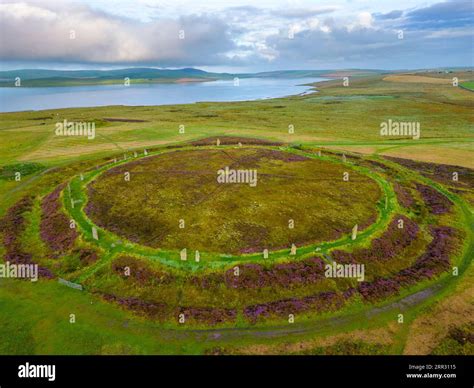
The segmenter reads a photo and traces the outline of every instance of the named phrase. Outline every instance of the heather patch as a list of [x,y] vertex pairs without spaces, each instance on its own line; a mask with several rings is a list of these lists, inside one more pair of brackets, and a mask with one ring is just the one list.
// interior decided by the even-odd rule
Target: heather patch
[[397,182],[393,183],[393,187],[397,197],[397,199],[400,205],[407,209],[409,209],[413,207],[415,203],[415,201],[411,193],[408,188],[402,185]]
[[150,286],[169,283],[173,280],[172,276],[166,273],[152,269],[146,261],[126,256],[121,256],[113,261],[111,265],[113,271],[124,279],[130,279],[142,286]]
[[70,221],[63,212],[62,209],[60,195],[66,185],[64,184],[58,186],[55,190],[46,196],[44,198],[41,205],[42,212],[40,230],[41,237],[53,252],[58,253],[64,253],[71,249],[77,236],[76,230],[70,227]]
[[414,160],[385,156],[386,160],[390,160],[419,173],[424,176],[446,185],[451,186],[463,187],[473,189],[474,187],[474,170],[470,169],[466,167],[451,165],[414,161]]
[[124,308],[132,311],[137,314],[156,319],[162,319],[166,318],[169,313],[169,308],[165,303],[159,302],[155,302],[143,300],[139,298],[133,297],[119,297],[114,295],[108,294],[102,294],[102,297],[107,301],[111,302],[116,303]]
[[449,212],[452,206],[452,202],[445,196],[432,187],[423,184],[417,183],[416,188],[421,195],[423,200],[428,208],[432,214],[436,215],[440,215],[445,214]]
[[377,278],[371,282],[364,282],[357,288],[364,299],[371,301],[383,299],[398,293],[402,287],[407,287],[424,280],[431,279],[450,269],[450,256],[456,248],[459,236],[459,232],[453,228],[445,226],[436,227],[432,226],[430,232],[433,240],[427,247],[426,251],[417,259],[413,265],[400,271],[394,276],[386,278]]
[[271,287],[277,289],[282,288],[289,289],[300,286],[312,284],[324,279],[324,262],[319,258],[315,257],[298,261],[284,263],[280,263],[269,266],[253,263],[247,263],[241,264],[227,270],[224,274],[220,273],[215,273],[193,277],[192,283],[204,289],[209,289],[216,288],[224,284],[228,288],[241,290]]
[[287,317],[291,314],[304,313],[312,312],[313,313],[320,313],[325,311],[336,310],[342,307],[344,303],[343,297],[339,294],[329,291],[301,298],[293,298],[249,306],[244,309],[244,315],[252,324],[263,318],[276,317]]
[[398,255],[413,242],[417,237],[419,230],[417,223],[403,215],[395,215],[389,226],[382,236],[374,239],[371,243],[370,248],[355,249],[353,252],[349,252],[341,250],[335,250],[331,252],[332,258],[339,263],[348,263],[348,264],[360,262],[387,261],[394,258]]
[[[5,262],[7,262],[15,264],[36,265],[34,262],[30,253],[26,252],[22,246],[20,238],[26,227],[26,221],[23,214],[32,210],[33,204],[33,199],[30,197],[24,197],[8,210],[8,211],[2,220],[1,232],[3,233],[3,243],[6,251],[4,256]],[[55,275],[47,268],[38,265],[38,277],[51,278]]]

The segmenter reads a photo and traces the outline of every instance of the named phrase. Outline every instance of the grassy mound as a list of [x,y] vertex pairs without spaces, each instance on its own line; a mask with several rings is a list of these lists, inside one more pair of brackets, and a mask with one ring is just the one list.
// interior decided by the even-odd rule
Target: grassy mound
[[[381,194],[377,183],[344,165],[305,157],[271,149],[243,148],[178,151],[139,160],[111,169],[100,176],[89,185],[89,200],[86,211],[92,220],[100,226],[132,241],[155,248],[172,249],[188,249],[232,254],[260,252],[264,249],[279,249],[336,239],[349,234],[354,225],[366,226],[376,219],[376,204]],[[227,166],[234,170],[257,170],[257,182],[255,187],[248,183],[218,183],[217,172]],[[350,175],[349,181],[343,181],[343,175],[347,170]],[[125,173],[130,173],[130,181],[125,180]],[[290,228],[290,219],[295,224]]]

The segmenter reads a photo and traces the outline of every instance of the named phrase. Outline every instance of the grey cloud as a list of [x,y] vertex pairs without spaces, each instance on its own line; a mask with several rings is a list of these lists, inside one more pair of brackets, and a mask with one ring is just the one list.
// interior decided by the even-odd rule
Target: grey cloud
[[[272,9],[267,9],[251,6],[226,8],[219,14],[188,15],[173,19],[157,17],[147,23],[112,15],[72,3],[59,2],[55,3],[0,3],[0,60],[13,63],[78,64],[108,66],[134,65],[167,66],[251,66],[255,68],[306,68],[367,67],[392,68],[409,67],[416,68],[449,65],[466,66],[472,64],[472,29],[468,23],[472,18],[468,0],[454,0],[416,9],[396,10],[383,14],[363,14],[345,18],[332,13],[335,7]],[[397,29],[405,30],[405,40],[397,39]],[[69,39],[70,29],[75,30],[76,39]],[[294,39],[288,39],[289,29],[295,32]],[[181,28],[185,34],[185,40],[178,39]]]
[[[44,4],[33,3],[29,5],[0,4],[0,20],[1,32],[0,59],[13,61],[28,60],[51,62],[99,63],[150,64],[168,66],[215,64],[225,60],[224,53],[235,48],[235,44],[231,38],[229,26],[221,19],[208,15],[196,15],[184,16],[178,19],[165,19],[144,23],[109,15],[86,7],[69,4],[68,8],[56,7]],[[70,31],[74,29],[75,39],[70,39]],[[180,30],[184,31],[184,39],[179,39]]]
[[280,9],[271,11],[271,14],[284,18],[293,19],[293,18],[298,19],[305,18],[331,13],[337,10],[339,7],[329,6],[324,7],[306,8],[296,8]]
[[427,7],[417,9],[407,12],[405,26],[413,28],[440,28],[468,26],[472,27],[474,24],[474,4],[472,0],[452,0],[433,4]]
[[291,63],[301,64],[301,67],[307,67],[309,63],[314,67],[364,67],[392,69],[397,68],[418,68],[440,66],[467,66],[473,64],[472,51],[472,35],[452,38],[447,34],[434,39],[429,32],[407,32],[402,40],[398,39],[396,31],[386,29],[368,28],[355,28],[351,30],[341,26],[337,26],[335,22],[330,27],[330,32],[324,32],[320,30],[306,30],[295,35],[294,39],[289,39],[284,32],[272,36],[267,39],[267,45],[279,54],[276,67],[282,68]]
[[393,11],[383,14],[374,14],[375,18],[385,20],[385,19],[389,20],[398,19],[403,16],[403,11],[401,10],[393,10]]

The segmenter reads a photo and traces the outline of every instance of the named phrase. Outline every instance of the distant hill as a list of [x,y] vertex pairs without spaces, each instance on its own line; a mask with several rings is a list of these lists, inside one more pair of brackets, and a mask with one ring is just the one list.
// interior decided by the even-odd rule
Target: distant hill
[[147,83],[148,82],[174,82],[183,79],[202,81],[227,78],[231,75],[212,73],[193,68],[173,69],[133,68],[109,70],[58,70],[36,69],[24,69],[18,70],[0,71],[0,86],[14,86],[15,78],[20,77],[22,86],[57,86],[70,85],[105,84],[122,83],[127,76],[133,82]]
[[[330,78],[342,71],[330,70],[288,70],[237,74],[208,72],[193,68],[171,69],[139,68],[127,68],[112,70],[64,70],[30,69],[0,71],[0,87],[14,86],[17,76],[21,81],[21,86],[64,86],[106,84],[121,84],[127,76],[132,83],[187,82],[199,82],[223,79],[231,79],[235,77],[246,78],[254,77],[261,78],[313,78],[326,76]],[[346,70],[342,72],[355,75],[380,73],[382,71],[372,70]]]

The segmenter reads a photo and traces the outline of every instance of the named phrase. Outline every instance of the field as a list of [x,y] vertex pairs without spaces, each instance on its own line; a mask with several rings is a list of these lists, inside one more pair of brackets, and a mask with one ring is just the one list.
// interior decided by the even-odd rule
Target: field
[[[0,317],[5,340],[0,342],[0,354],[472,354],[474,223],[474,95],[467,89],[473,77],[471,71],[449,73],[365,74],[352,78],[348,87],[339,78],[314,85],[318,92],[300,96],[249,102],[196,104],[169,106],[83,108],[0,114],[0,206],[2,243],[1,252],[5,262],[38,264],[41,276],[38,282],[0,278]],[[65,121],[95,122],[95,138],[54,135],[55,123]],[[420,138],[407,135],[381,135],[381,124],[389,120],[420,123]],[[234,183],[216,181],[216,171],[226,168],[257,172],[257,182]],[[336,263],[365,266],[365,278],[325,276],[325,268]],[[451,85],[455,75],[463,88]]]

